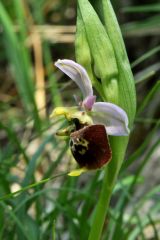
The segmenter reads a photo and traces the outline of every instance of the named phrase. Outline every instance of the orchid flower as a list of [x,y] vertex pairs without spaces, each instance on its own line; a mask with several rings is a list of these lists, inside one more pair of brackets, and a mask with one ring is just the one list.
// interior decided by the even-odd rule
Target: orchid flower
[[[81,91],[83,96],[83,101],[80,103],[81,109],[79,112],[77,107],[72,107],[71,109],[67,108],[59,107],[54,110],[51,116],[65,115],[68,120],[70,120],[74,118],[78,118],[81,123],[85,125],[86,121],[90,125],[104,126],[105,132],[106,130],[106,135],[121,136],[127,136],[129,133],[128,122],[128,118],[126,113],[123,109],[116,105],[112,103],[108,102],[96,102],[96,97],[93,93],[92,83],[85,69],[79,64],[71,60],[63,59],[65,60],[60,60],[56,61],[55,66],[59,68],[63,72],[67,75],[77,84]],[[79,175],[78,171],[77,175]],[[72,174],[76,175],[76,173]],[[108,143],[108,138],[107,141]]]

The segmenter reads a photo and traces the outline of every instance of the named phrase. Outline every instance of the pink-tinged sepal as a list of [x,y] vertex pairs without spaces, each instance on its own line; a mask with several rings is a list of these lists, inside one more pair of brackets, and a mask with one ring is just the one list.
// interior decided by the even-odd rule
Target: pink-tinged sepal
[[89,96],[91,96],[93,95],[93,91],[91,82],[89,77],[85,69],[79,64],[71,60],[64,59],[62,60],[59,59],[59,60],[55,62],[55,66],[57,67],[72,79],[78,86],[81,90],[83,95],[83,99],[84,99]]
[[125,136],[129,135],[130,129],[129,131],[128,124],[128,118],[126,113],[123,109],[116,105],[112,103],[104,102],[97,102],[93,105],[92,110],[92,118],[94,123],[97,124],[103,124],[106,128],[107,133],[108,135],[121,136]]

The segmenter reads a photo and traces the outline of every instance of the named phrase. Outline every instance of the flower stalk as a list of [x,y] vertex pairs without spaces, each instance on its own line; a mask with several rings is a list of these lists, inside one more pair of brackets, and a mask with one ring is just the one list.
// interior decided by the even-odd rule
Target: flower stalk
[[[90,74],[94,86],[97,90],[103,100],[116,104],[124,109],[128,115],[130,129],[132,129],[136,108],[136,99],[134,81],[121,33],[114,11],[109,0],[103,0],[99,1],[100,6],[99,9],[103,9],[99,17],[97,13],[88,0],[78,0],[77,23],[76,41],[75,44],[77,62],[89,69]],[[102,187],[98,203],[94,212],[91,224],[91,230],[89,234],[89,240],[99,240],[101,237],[103,228],[111,197],[114,186],[118,176],[119,171],[123,162],[129,138],[128,136],[122,137],[110,137],[110,143],[112,151],[112,160],[106,166]],[[96,82],[98,82],[97,77],[101,82],[101,87],[97,88]],[[83,59],[83,52],[85,56]],[[102,25],[101,19],[103,23]]]

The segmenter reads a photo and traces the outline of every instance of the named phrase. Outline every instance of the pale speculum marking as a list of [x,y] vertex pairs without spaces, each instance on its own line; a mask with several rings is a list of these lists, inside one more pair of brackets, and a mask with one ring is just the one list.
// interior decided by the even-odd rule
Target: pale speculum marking
[[82,138],[78,138],[74,139],[71,139],[70,142],[70,146],[72,151],[76,153],[77,152],[82,155],[84,155],[88,149],[88,145],[89,143],[86,139]]

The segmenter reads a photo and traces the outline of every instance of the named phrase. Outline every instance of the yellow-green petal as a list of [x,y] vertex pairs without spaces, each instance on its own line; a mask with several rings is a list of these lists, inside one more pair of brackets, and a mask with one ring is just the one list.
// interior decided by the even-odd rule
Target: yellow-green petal
[[88,169],[86,168],[82,168],[73,170],[69,173],[68,172],[68,176],[76,177],[81,175],[83,173],[88,171]]

